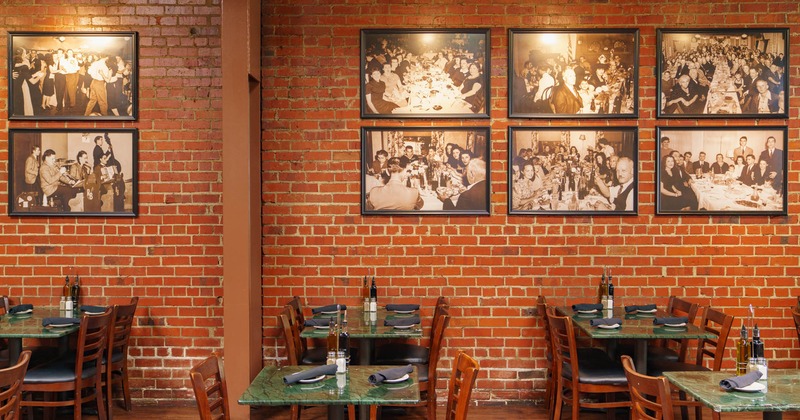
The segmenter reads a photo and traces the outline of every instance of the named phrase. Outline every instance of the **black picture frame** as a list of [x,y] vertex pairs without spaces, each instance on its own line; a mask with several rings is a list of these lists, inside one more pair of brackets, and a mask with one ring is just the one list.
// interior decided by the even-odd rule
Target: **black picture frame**
[[[784,126],[753,126],[733,127],[712,126],[708,127],[656,127],[658,142],[656,167],[656,214],[782,215],[787,215],[787,167],[788,128]],[[738,158],[741,154],[747,160],[746,155],[752,155],[754,168],[742,167]],[[767,147],[769,138],[775,139],[775,146],[771,157]],[[686,152],[691,152],[691,172],[687,171]],[[665,170],[671,166],[668,160],[685,170]],[[706,155],[701,164],[701,152]],[[760,168],[764,160],[766,168]],[[721,156],[722,164],[717,162]],[[712,165],[711,153],[714,157]]]
[[[80,129],[9,129],[9,178],[8,208],[10,216],[81,216],[132,217],[138,215],[138,131],[134,129],[102,129],[89,127]],[[43,204],[47,194],[47,205]],[[63,174],[61,168],[66,168]]]
[[[639,106],[638,82],[639,76],[639,30],[634,28],[583,29],[509,29],[508,69],[509,118],[575,118],[586,119],[637,118]],[[574,89],[569,89],[563,81],[570,69],[575,78]]]
[[[789,76],[789,32],[787,28],[733,28],[729,29],[657,29],[656,69],[657,87],[657,118],[788,118],[789,102]],[[680,78],[685,75],[689,77],[686,88],[682,88]],[[758,79],[764,79],[762,101],[760,95]],[[755,71],[755,83],[751,74]]]
[[[427,214],[454,215],[489,215],[491,183],[490,176],[490,128],[483,127],[362,127],[361,206],[363,215],[388,214],[422,215]],[[465,160],[462,151],[470,152],[470,158]],[[407,147],[412,149],[410,160],[406,152]],[[385,158],[381,162],[380,154]]]
[[636,215],[638,211],[638,128],[633,126],[628,127],[588,126],[552,127],[531,127],[511,126],[509,130],[508,185],[508,202],[509,214],[545,215]]
[[132,121],[138,118],[138,32],[64,32],[9,32],[8,37],[8,119],[13,120],[31,120]]
[[[360,108],[361,118],[387,119],[440,118],[490,118],[490,83],[491,75],[490,52],[490,29],[444,29],[432,28],[428,29],[361,29],[360,68]],[[373,91],[377,95],[382,89],[383,93],[377,101],[372,101]],[[385,64],[389,65],[392,76],[386,76]],[[463,63],[466,74],[455,67],[461,68]],[[374,76],[376,70],[382,74]]]

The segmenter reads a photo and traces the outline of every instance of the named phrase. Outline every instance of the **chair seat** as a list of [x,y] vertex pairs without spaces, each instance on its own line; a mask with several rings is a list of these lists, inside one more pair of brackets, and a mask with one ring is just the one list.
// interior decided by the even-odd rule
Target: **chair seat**
[[421,382],[428,382],[429,378],[428,373],[428,364],[415,364],[415,365],[417,369],[418,377],[418,381]]
[[672,349],[666,347],[656,346],[648,347],[647,354],[648,360],[654,360],[674,362],[678,362],[679,354]]
[[393,343],[395,344],[381,346],[377,349],[375,359],[375,365],[412,364],[423,364],[428,362],[429,358],[429,349],[423,346],[407,343]]
[[710,371],[706,367],[694,364],[681,362],[655,361],[652,363],[648,363],[647,371],[649,376],[662,376],[663,372],[674,371]]
[[[117,352],[112,353],[112,359],[111,357],[112,364],[119,362],[123,360],[124,356],[122,352],[117,351]],[[105,365],[107,364],[107,358],[103,356],[102,360],[102,364]]]
[[[623,385],[627,384],[627,379],[624,371],[621,365],[611,360],[609,356],[602,350],[594,348],[582,349],[582,353],[579,357],[579,363],[578,368],[581,383],[593,385]],[[565,378],[572,379],[572,373],[570,365],[565,363],[562,371]]]
[[[45,384],[75,381],[75,357],[63,357],[35,368],[28,370],[25,376],[24,384]],[[96,368],[93,363],[87,363],[82,372],[82,379],[86,379],[94,376],[96,372]]]

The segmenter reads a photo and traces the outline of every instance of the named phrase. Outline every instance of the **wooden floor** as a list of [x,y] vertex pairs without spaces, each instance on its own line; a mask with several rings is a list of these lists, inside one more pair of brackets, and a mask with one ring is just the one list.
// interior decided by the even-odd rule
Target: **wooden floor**
[[[514,420],[518,419],[533,420],[547,420],[547,412],[539,406],[482,406],[480,407],[471,407],[467,417],[471,420],[495,419]],[[149,419],[196,420],[198,416],[195,407],[187,407],[135,406],[131,412],[126,412],[120,408],[115,408],[113,418],[120,420]],[[381,418],[386,420],[393,419],[425,420],[425,411],[420,409],[406,412],[385,413]],[[280,408],[273,408],[266,411],[257,412],[252,419],[288,419],[288,409]],[[327,418],[327,413],[325,407],[314,407],[303,410],[300,420],[323,420]],[[732,413],[722,415],[722,420],[754,420],[761,419],[761,414],[748,413],[736,414]],[[581,413],[580,420],[607,420],[606,414],[585,412],[587,413]],[[787,413],[783,415],[783,420],[800,420],[800,413]],[[437,411],[437,420],[444,419],[444,408]],[[570,413],[565,413],[561,420],[571,419]],[[703,419],[711,419],[710,412],[705,412]],[[618,415],[616,419],[627,419],[627,416]],[[85,419],[95,419],[97,416],[84,416]],[[71,415],[60,417],[62,419],[72,418]]]

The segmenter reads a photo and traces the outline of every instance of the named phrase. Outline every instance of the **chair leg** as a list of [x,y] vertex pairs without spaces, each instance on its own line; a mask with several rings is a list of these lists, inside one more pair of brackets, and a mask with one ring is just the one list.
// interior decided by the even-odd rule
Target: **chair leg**
[[131,397],[127,367],[124,367],[121,371],[122,377],[123,393],[124,397],[125,409],[127,411],[131,411],[132,407],[131,401]]
[[379,406],[375,405],[370,405],[369,408],[370,411],[369,416],[370,420],[377,420],[378,416],[378,412]]
[[[607,420],[614,420],[616,416],[616,409],[614,408],[609,408],[606,410],[607,416]],[[615,400],[615,394],[611,393],[609,393],[605,395],[606,402],[614,402]]]
[[428,420],[436,420],[437,403],[436,398],[436,394],[435,390],[428,390],[427,393],[427,410]]
[[293,420],[299,420],[300,416],[300,406],[298,405],[293,405],[291,406],[290,419]]
[[[98,412],[98,420],[108,420],[106,414],[105,405],[103,399],[102,385],[99,379],[95,384],[95,396]],[[80,390],[76,390],[76,394],[78,395],[80,394]],[[79,415],[80,413],[80,406],[79,409]],[[77,418],[80,419],[80,417]]]
[[111,420],[113,419],[113,385],[112,380],[113,376],[109,367],[106,374],[104,392],[105,390],[106,407],[108,419]]
[[558,378],[556,385],[556,390],[555,401],[553,411],[553,415],[549,418],[554,419],[560,419],[562,410],[563,402],[563,385]]
[[348,415],[348,420],[355,420],[355,405],[349,404],[347,405]]
[[580,394],[576,388],[576,386],[573,386],[572,391],[572,420],[579,420],[580,402]]

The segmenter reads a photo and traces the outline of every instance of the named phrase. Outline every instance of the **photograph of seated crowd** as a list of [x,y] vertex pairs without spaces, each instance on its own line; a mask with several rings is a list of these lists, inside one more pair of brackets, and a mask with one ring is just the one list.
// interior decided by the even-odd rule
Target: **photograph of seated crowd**
[[489,214],[489,192],[488,129],[395,130],[364,128],[362,154],[364,161],[363,169],[364,173],[362,193],[364,213],[456,213]]
[[11,130],[12,157],[10,205],[13,214],[96,214],[115,213],[132,215],[135,191],[133,182],[134,154],[134,138],[131,130],[115,132],[99,132]]
[[130,37],[76,36],[12,35],[11,96],[9,118],[14,119],[84,119],[90,117],[117,119],[133,119],[134,83],[133,43]]
[[509,185],[511,213],[535,214],[540,213],[567,213],[574,212],[635,214],[637,210],[637,132],[635,128],[606,129],[602,132],[587,128],[564,131],[560,129],[532,129],[511,127],[509,135],[511,139]]
[[786,157],[785,150],[786,129],[768,127],[757,129],[659,129],[660,140],[658,178],[659,193],[658,208],[659,213],[702,212],[764,212],[783,214],[786,210]]
[[660,115],[673,116],[757,115],[781,118],[788,115],[786,90],[788,86],[786,71],[787,59],[787,47],[786,32],[781,30],[765,31],[692,32],[672,33],[664,31],[661,35],[659,62],[661,75],[659,83],[660,91]]
[[610,33],[545,32],[518,30],[511,30],[509,55],[510,83],[509,89],[511,93],[509,113],[511,117],[536,117],[573,116],[577,114],[582,118],[635,117],[637,109],[638,39],[637,31]]
[[362,34],[362,118],[399,117],[488,117],[489,92],[488,49],[488,31],[460,31],[438,32],[404,31],[392,32],[365,30]]

